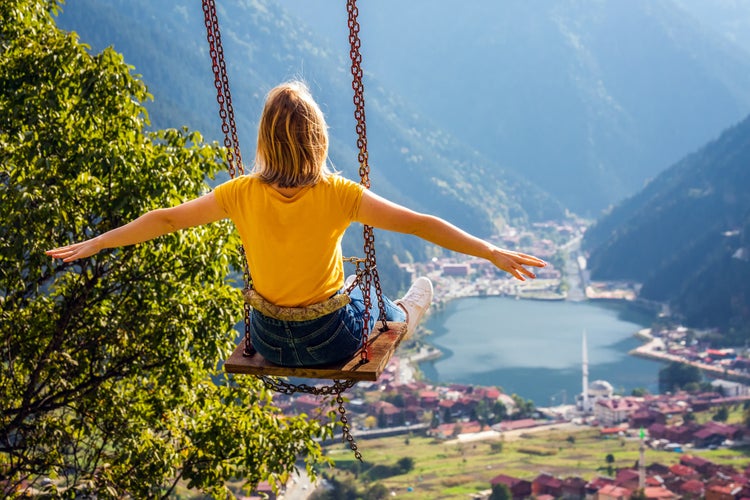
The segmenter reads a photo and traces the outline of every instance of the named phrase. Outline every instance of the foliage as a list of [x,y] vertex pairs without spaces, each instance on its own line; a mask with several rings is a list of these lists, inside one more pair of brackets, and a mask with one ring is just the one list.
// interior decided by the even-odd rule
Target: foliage
[[0,4],[0,219],[0,368],[0,482],[7,495],[21,486],[38,487],[45,476],[52,478],[50,493],[146,498],[170,495],[179,480],[214,496],[226,497],[225,482],[232,477],[245,477],[251,485],[267,478],[272,483],[294,470],[297,457],[305,454],[308,466],[323,459],[314,438],[330,435],[331,429],[311,419],[283,417],[262,384],[249,378],[230,380],[217,369],[233,347],[234,326],[241,317],[240,295],[226,275],[239,266],[238,239],[227,222],[197,228],[69,264],[47,259],[43,250],[102,233],[158,206],[170,206],[207,192],[205,178],[225,168],[220,148],[204,144],[200,135],[182,129],[145,133],[148,120],[142,104],[150,94],[113,49],[92,56],[73,34],[57,30],[49,10],[57,7],[53,1],[8,0]]
[[376,417],[371,415],[369,415],[365,418],[364,423],[364,427],[368,429],[372,429],[377,427],[378,422]]
[[630,496],[630,500],[645,500],[648,498],[645,493],[646,492],[642,489],[638,489]]
[[339,470],[345,470],[350,472],[357,478],[361,473],[365,480],[371,481],[375,481],[409,473],[413,471],[416,462],[414,458],[407,456],[401,456],[395,463],[391,464],[376,463],[368,462],[362,463],[358,461],[336,460],[336,468]]
[[505,484],[501,483],[496,484],[492,485],[492,491],[489,500],[511,500],[513,497],[512,493],[509,487]]
[[689,393],[699,393],[701,390],[701,384],[698,382],[688,382],[683,386],[683,390],[684,390]]
[[310,500],[355,500],[361,498],[357,490],[357,486],[353,479],[349,478],[339,479],[334,476],[326,477],[328,483],[328,487],[324,489],[319,488],[310,496]]
[[674,392],[692,383],[696,383],[702,381],[702,374],[698,368],[690,365],[677,362],[672,362],[659,370],[659,389],[661,393]]
[[364,471],[363,472],[363,476],[374,481],[384,479],[404,473],[409,471],[403,471],[399,465],[376,464]]
[[520,396],[516,394],[512,394],[512,398],[515,404],[516,411],[510,416],[514,420],[518,420],[527,418],[531,418],[536,411],[534,403],[531,399],[527,400]]
[[496,423],[506,419],[507,415],[508,415],[508,411],[505,405],[501,401],[497,401],[493,404],[492,417],[492,423]]
[[386,486],[381,483],[375,483],[369,486],[362,496],[363,500],[385,500],[391,497],[390,492]]
[[405,402],[403,394],[394,391],[386,394],[381,398],[385,401],[390,403],[399,408],[405,408]]
[[472,412],[472,420],[476,420],[483,426],[487,425],[491,426],[507,418],[507,410],[504,404],[500,401],[496,401],[491,404],[484,400],[480,400]]
[[729,416],[729,410],[726,406],[722,405],[713,416],[712,419],[714,421],[721,422],[725,422],[728,420]]
[[518,452],[520,453],[539,456],[551,456],[555,455],[559,452],[552,448],[547,447],[543,446],[523,446],[518,448]]
[[480,400],[477,404],[473,411],[472,415],[474,420],[478,421],[482,427],[483,427],[489,423],[491,423],[490,411],[488,403],[484,400]]
[[397,463],[397,466],[401,474],[405,474],[410,472],[414,469],[415,461],[412,457],[405,456],[399,459]]

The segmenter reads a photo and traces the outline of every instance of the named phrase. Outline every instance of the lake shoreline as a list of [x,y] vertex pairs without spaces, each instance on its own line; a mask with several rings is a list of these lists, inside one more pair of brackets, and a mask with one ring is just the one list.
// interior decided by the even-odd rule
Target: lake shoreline
[[[525,304],[526,310],[530,307],[534,312],[529,315],[540,318],[549,317],[548,312],[539,312],[538,307],[546,308],[548,304],[556,308],[562,307],[585,308],[580,311],[585,315],[591,315],[592,310],[597,315],[609,316],[608,321],[613,321],[619,325],[616,338],[609,339],[605,349],[619,349],[616,354],[633,359],[642,359],[632,355],[633,347],[628,345],[626,349],[620,349],[619,344],[639,338],[638,333],[644,329],[644,323],[635,323],[631,320],[612,319],[613,315],[628,317],[639,314],[638,308],[629,308],[630,304],[625,301],[592,300],[572,301],[536,297],[519,299],[505,295],[474,294],[476,295],[455,296],[445,301],[445,306],[438,309],[427,317],[427,327],[430,322],[441,321],[440,327],[420,338],[428,347],[404,357],[404,361],[412,365],[416,378],[424,379],[436,384],[463,383],[482,385],[506,386],[509,382],[504,379],[514,372],[523,372],[526,378],[535,376],[538,372],[540,378],[552,378],[551,389],[564,395],[571,394],[581,386],[578,380],[571,382],[573,378],[579,378],[581,359],[580,341],[582,333],[587,328],[575,329],[572,336],[569,330],[566,335],[571,339],[566,345],[569,351],[572,343],[575,347],[575,359],[571,361],[571,366],[542,366],[535,369],[533,363],[526,367],[516,362],[508,364],[498,360],[492,361],[491,354],[506,350],[502,342],[513,343],[520,337],[529,337],[528,332],[515,335],[511,333],[501,336],[490,344],[479,356],[491,356],[485,360],[464,359],[457,363],[465,365],[465,370],[458,375],[449,373],[441,377],[437,372],[439,366],[457,355],[449,344],[437,342],[438,339],[447,339],[451,332],[450,327],[446,327],[446,322],[451,322],[451,316],[467,314],[457,304],[461,302],[455,299],[495,299],[499,301],[491,307],[477,307],[483,300],[470,304],[474,309],[483,311],[483,315],[490,314],[498,307],[507,309],[517,309],[517,304]],[[598,359],[590,357],[592,368],[606,368],[607,363],[618,369],[623,364],[629,365],[634,364],[617,359]],[[505,332],[506,319],[514,314],[500,314],[499,318],[489,319],[493,323],[491,329],[502,323]],[[646,375],[637,379],[647,386],[656,385],[657,378]],[[468,380],[478,378],[487,378],[494,372],[500,380],[490,383]],[[555,330],[555,318],[548,321],[549,325],[537,328],[536,331]],[[550,338],[539,337],[540,345],[547,347]],[[646,372],[655,372],[651,366],[646,366]],[[627,336],[622,334],[623,327],[628,330]],[[462,334],[466,333],[465,327],[461,327]],[[462,340],[461,345],[472,342]],[[472,325],[476,318],[470,317]],[[491,367],[481,372],[482,367]],[[568,387],[558,388],[565,383]],[[470,330],[482,329],[476,326]],[[541,399],[545,399],[549,396],[545,395]],[[519,392],[525,397],[524,391]],[[625,322],[629,325],[622,327]],[[568,359],[572,355],[568,352]],[[470,323],[464,320],[463,324]],[[599,350],[603,348],[594,346]],[[453,365],[457,362],[454,358]]]

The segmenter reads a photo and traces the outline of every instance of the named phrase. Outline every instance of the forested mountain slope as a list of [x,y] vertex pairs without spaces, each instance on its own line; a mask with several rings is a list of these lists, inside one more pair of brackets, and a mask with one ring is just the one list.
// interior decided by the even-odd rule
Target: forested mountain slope
[[641,294],[644,298],[668,302],[692,325],[706,327],[717,326],[736,337],[748,334],[750,322],[750,117],[729,129],[716,140],[672,166],[639,193],[621,204],[591,227],[585,236],[585,246],[590,252],[589,265],[593,279],[613,280],[626,279],[644,283]]

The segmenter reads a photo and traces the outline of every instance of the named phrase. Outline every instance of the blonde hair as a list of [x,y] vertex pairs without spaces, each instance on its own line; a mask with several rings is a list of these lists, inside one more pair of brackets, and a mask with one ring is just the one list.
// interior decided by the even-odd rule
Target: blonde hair
[[273,88],[268,94],[259,124],[254,172],[265,182],[283,187],[295,187],[315,184],[332,172],[327,168],[328,144],[328,134],[326,121],[320,108],[313,98],[305,83],[298,81],[290,81]]

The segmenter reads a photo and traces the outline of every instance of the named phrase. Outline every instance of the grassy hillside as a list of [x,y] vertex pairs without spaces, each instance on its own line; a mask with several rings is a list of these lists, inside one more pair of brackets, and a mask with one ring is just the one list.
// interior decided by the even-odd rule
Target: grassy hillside
[[[638,438],[602,437],[598,428],[571,426],[567,429],[525,433],[515,438],[458,443],[442,442],[423,437],[393,437],[358,443],[366,462],[361,465],[351,457],[351,451],[340,445],[328,452],[336,460],[336,469],[327,472],[340,480],[356,475],[358,483],[363,486],[378,481],[397,494],[406,494],[410,487],[416,498],[465,500],[470,494],[489,489],[491,479],[501,473],[531,481],[542,472],[561,478],[576,476],[589,480],[599,475],[608,475],[607,455],[611,454],[614,458],[612,469],[632,467],[638,460],[640,442]],[[715,462],[742,468],[747,464],[747,449],[690,451]],[[647,449],[646,464],[659,463],[671,465],[679,461],[679,453]],[[412,458],[415,465],[409,473],[378,478],[378,471],[388,470],[386,466],[394,466],[404,457]]]

